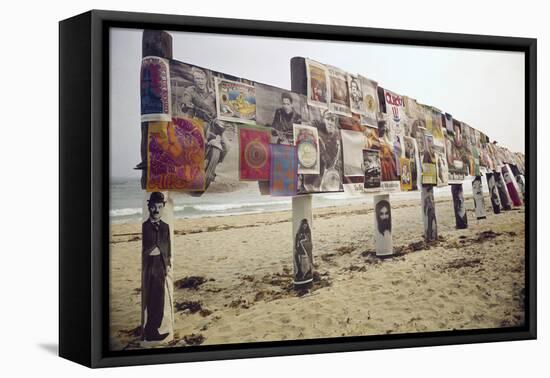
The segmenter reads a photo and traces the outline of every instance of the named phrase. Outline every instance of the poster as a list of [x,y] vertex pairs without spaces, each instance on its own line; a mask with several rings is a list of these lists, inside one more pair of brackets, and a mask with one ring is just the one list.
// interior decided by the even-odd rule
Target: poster
[[381,146],[379,137],[378,128],[368,126],[364,128],[365,142],[365,149],[373,149],[380,150]]
[[405,157],[409,160],[410,164],[411,174],[411,190],[417,190],[421,186],[420,168],[419,156],[418,155],[416,140],[412,137],[404,136],[404,149]]
[[433,186],[423,186],[421,194],[422,210],[424,229],[424,238],[426,242],[434,241],[438,239],[437,222],[435,208],[435,203]]
[[312,231],[313,227],[312,220],[312,197],[307,195],[305,196],[292,197],[292,208],[293,252],[293,265],[294,269],[293,282],[295,288],[306,287],[313,281],[314,264],[313,255],[313,242]]
[[307,90],[307,100],[309,105],[316,106],[324,108],[328,108],[329,97],[330,93],[328,74],[327,68],[323,65],[317,62],[307,59],[306,60]]
[[374,237],[375,235],[375,250],[377,256],[388,256],[393,254],[392,231],[392,226],[391,211],[390,198],[389,194],[380,194],[373,197],[374,206],[375,226]]
[[256,118],[258,124],[271,128],[271,143],[278,144],[294,145],[293,126],[295,124],[307,123],[308,119],[308,110],[306,97],[298,94],[275,87],[261,84],[256,84]]
[[495,214],[499,214],[501,210],[500,198],[499,197],[498,191],[495,180],[494,173],[490,172],[486,172],[486,176],[491,202],[492,207]]
[[318,133],[316,128],[311,126],[295,124],[294,127],[294,144],[296,148],[298,163],[298,174],[320,174],[320,154]]
[[247,180],[264,181],[269,180],[270,170],[270,160],[269,151],[270,133],[267,128],[257,128],[240,126],[239,129],[239,168],[240,180]]
[[365,138],[363,133],[357,131],[345,130],[341,130],[341,134],[343,147],[344,176],[357,176],[364,177],[363,162],[363,153],[362,153],[365,143]]
[[502,175],[508,192],[512,202],[514,206],[518,207],[522,205],[517,183],[516,184],[515,178],[508,164],[505,164],[502,168]]
[[448,185],[448,179],[449,175],[447,162],[447,158],[444,149],[436,149],[435,152],[436,163],[437,183],[439,187]]
[[512,210],[512,202],[507,189],[505,181],[501,172],[493,172],[497,189],[498,191],[501,206],[503,210]]
[[335,67],[328,66],[328,71],[330,82],[329,86],[330,90],[330,96],[329,109],[334,113],[345,116],[351,116],[350,101],[350,95],[348,87],[347,77],[347,73]]
[[205,156],[205,147],[203,122],[197,119],[191,120],[183,118],[175,118],[170,122],[150,122],[148,130],[148,163],[146,187],[147,191],[173,190],[178,191],[201,191],[205,189],[206,181],[204,160]]
[[472,182],[472,186],[473,196],[475,209],[476,219],[486,219],[485,209],[484,194],[483,196],[482,181],[481,176],[476,176]]
[[171,104],[170,81],[170,73],[168,61],[159,57],[148,56],[143,58],[140,72],[141,114],[141,122],[156,121],[164,121],[169,122],[171,119]]
[[463,191],[463,184],[451,184],[451,188],[455,218],[456,228],[459,229],[464,229],[468,228],[467,212],[466,209],[464,196]]
[[280,145],[270,144],[270,153],[271,157],[270,170],[270,192],[272,196],[294,196],[297,191],[297,163],[296,150],[294,146]]
[[401,183],[401,190],[404,191],[408,191],[412,190],[412,182],[411,165],[411,161],[407,158],[400,158],[401,173],[400,177]]
[[365,191],[379,191],[381,184],[381,173],[380,152],[377,150],[367,149],[363,150],[364,170],[365,170],[364,187]]
[[320,161],[319,174],[304,174],[298,175],[298,194],[325,192],[336,192],[343,191],[342,181],[343,175],[343,171],[342,142],[340,132],[336,124],[336,120],[337,116],[325,109],[314,107],[310,107],[310,111],[311,123],[317,130],[319,141]]
[[174,228],[173,202],[168,192],[155,191],[151,193],[145,193],[142,205],[141,244],[141,323],[142,347],[149,347],[173,341],[174,333],[173,282]]
[[362,90],[364,106],[364,114],[361,115],[361,124],[367,126],[377,128],[377,114],[379,111],[379,104],[377,90],[377,83],[363,76],[359,76],[360,81]]
[[359,115],[360,116],[365,117],[367,113],[366,104],[364,100],[364,96],[360,79],[358,76],[348,74],[347,77],[348,85],[349,89],[350,105],[351,112]]
[[255,86],[216,77],[216,99],[218,119],[226,121],[241,123],[254,124],[256,120],[256,101]]

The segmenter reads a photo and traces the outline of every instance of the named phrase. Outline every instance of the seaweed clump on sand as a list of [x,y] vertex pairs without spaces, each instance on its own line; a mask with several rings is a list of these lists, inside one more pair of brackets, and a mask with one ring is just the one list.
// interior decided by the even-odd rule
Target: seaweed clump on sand
[[187,276],[174,282],[175,287],[179,289],[185,289],[198,290],[200,286],[206,282],[207,282],[207,278],[200,276]]

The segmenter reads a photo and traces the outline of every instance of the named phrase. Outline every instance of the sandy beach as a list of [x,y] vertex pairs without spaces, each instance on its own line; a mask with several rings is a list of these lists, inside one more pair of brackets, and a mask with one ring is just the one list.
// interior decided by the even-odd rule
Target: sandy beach
[[[424,244],[420,200],[392,201],[394,257],[381,260],[374,255],[374,217],[372,205],[335,207],[315,209],[312,228],[316,274],[311,292],[301,296],[292,290],[292,228],[289,211],[271,213],[175,220],[174,261],[175,339],[169,346],[204,345],[317,338],[521,326],[524,322],[525,235],[524,208],[493,214],[489,198],[485,199],[487,219],[476,221],[473,209],[468,210],[469,229],[456,231],[451,197],[435,199],[440,240],[429,245]],[[111,225],[110,277],[111,350],[139,348],[141,246],[140,223]],[[474,201],[466,195],[466,202],[472,207]]]

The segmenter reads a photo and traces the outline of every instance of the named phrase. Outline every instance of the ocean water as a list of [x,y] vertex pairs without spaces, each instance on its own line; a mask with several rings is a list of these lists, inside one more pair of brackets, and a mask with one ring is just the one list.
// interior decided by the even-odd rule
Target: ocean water
[[[176,218],[197,218],[271,212],[291,209],[291,198],[287,197],[261,196],[256,183],[252,183],[249,187],[239,191],[227,193],[207,193],[200,197],[192,197],[183,193],[177,193],[174,197],[174,214]],[[110,219],[112,223],[135,223],[141,221],[143,193],[140,186],[139,178],[112,178],[110,185]],[[313,208],[323,207],[353,205],[372,205],[372,194],[365,194],[354,196],[342,192],[340,193],[313,194]],[[418,199],[420,205],[420,192],[400,192],[390,194],[393,201]],[[442,196],[451,196],[449,187],[434,188],[436,198]],[[464,193],[471,193],[471,183],[464,182]],[[483,190],[487,191],[486,183]]]

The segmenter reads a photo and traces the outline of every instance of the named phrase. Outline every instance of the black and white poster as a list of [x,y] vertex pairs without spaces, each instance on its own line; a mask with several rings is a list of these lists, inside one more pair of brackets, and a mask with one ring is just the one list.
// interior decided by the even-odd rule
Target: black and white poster
[[485,206],[481,176],[476,176],[472,182],[472,187],[476,218],[478,219],[486,219]]
[[392,231],[392,227],[391,208],[389,194],[380,194],[373,197],[374,204],[375,226],[375,250],[377,256],[387,256],[393,254]]
[[466,229],[468,226],[467,214],[464,197],[463,190],[463,184],[450,184],[451,188],[455,218],[456,226],[457,229]]
[[292,198],[293,230],[293,254],[294,276],[293,283],[297,286],[310,284],[313,279],[313,252],[312,229],[312,196],[308,195],[296,196]]
[[433,186],[423,186],[421,194],[422,210],[424,229],[424,239],[428,242],[437,240],[438,235],[437,228],[437,222],[435,208],[435,203]]
[[363,155],[365,175],[364,185],[365,191],[379,191],[381,184],[381,173],[380,152],[377,150],[363,150]]

